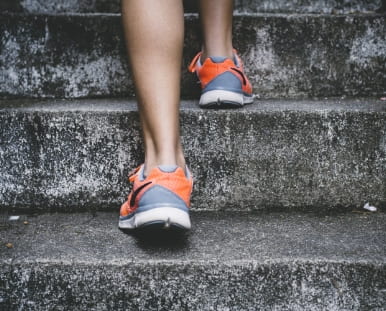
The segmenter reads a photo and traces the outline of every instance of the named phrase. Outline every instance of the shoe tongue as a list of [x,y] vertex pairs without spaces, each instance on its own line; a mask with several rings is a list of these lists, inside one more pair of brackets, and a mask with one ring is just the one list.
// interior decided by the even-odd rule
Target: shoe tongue
[[158,167],[162,172],[169,173],[175,172],[178,167],[179,166],[173,165],[159,165]]
[[211,59],[213,63],[220,63],[224,62],[227,58],[226,57],[216,56],[211,56],[210,59]]

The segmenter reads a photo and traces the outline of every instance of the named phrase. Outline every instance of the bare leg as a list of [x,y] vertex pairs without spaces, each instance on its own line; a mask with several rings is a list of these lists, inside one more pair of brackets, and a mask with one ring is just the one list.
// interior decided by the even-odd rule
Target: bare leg
[[184,168],[185,162],[180,141],[179,124],[180,81],[184,26],[182,0],[122,0],[122,15],[126,42],[139,104],[139,110],[145,145],[145,152],[146,174],[156,165],[178,165]]
[[203,45],[202,50],[203,52],[202,59],[205,59],[209,56],[221,56],[231,58],[233,57],[232,44],[232,27],[233,5],[233,0],[200,0],[200,14],[203,36]]

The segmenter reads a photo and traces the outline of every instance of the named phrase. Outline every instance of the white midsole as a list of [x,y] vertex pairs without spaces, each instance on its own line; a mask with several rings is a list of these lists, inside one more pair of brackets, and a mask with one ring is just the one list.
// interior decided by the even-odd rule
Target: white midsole
[[166,226],[168,224],[177,225],[183,228],[187,229],[191,229],[191,224],[189,214],[186,212],[177,208],[171,207],[160,207],[156,208],[153,208],[147,211],[136,213],[132,218],[125,220],[119,220],[119,228],[124,229],[133,229],[139,227],[148,223],[157,222],[165,222]]
[[229,91],[221,90],[214,90],[203,93],[202,95],[201,95],[199,103],[200,106],[204,106],[215,103],[220,102],[228,102],[237,104],[241,106],[245,104],[252,103],[253,101],[253,97],[245,96],[242,94]]

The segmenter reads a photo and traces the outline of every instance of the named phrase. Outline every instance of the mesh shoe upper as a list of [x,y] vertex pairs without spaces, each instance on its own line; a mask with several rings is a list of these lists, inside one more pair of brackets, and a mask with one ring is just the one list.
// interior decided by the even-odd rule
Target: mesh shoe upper
[[128,197],[128,199],[121,207],[120,217],[128,217],[139,209],[144,208],[161,206],[167,204],[167,205],[179,208],[186,208],[190,207],[190,197],[192,190],[193,183],[191,175],[187,169],[187,175],[181,167],[176,167],[174,171],[170,172],[165,172],[159,167],[153,168],[145,179],[143,175],[143,165],[136,169],[128,179],[133,183],[133,188]]
[[200,58],[203,52],[199,52],[194,58],[188,68],[190,72],[196,73],[201,84],[202,92],[204,93],[211,90],[227,90],[240,93],[250,96],[252,95],[252,87],[247,77],[245,76],[242,61],[238,56],[236,51],[234,49],[234,60],[227,58],[221,60],[211,57],[207,58],[202,65]]

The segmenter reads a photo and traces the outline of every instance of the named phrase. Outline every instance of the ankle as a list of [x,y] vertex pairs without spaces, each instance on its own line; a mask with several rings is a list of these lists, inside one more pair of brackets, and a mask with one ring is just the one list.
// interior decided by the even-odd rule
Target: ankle
[[182,168],[185,169],[186,163],[184,158],[183,155],[175,155],[177,156],[173,156],[161,157],[163,156],[155,157],[146,157],[145,164],[145,172],[144,170],[145,175],[149,174],[150,171],[156,167],[160,166],[161,165],[173,166],[177,166]]
[[208,58],[213,56],[229,58],[231,59],[234,57],[233,48],[225,48],[219,49],[221,48],[213,49],[207,49],[204,47],[202,48],[201,61],[203,62]]

